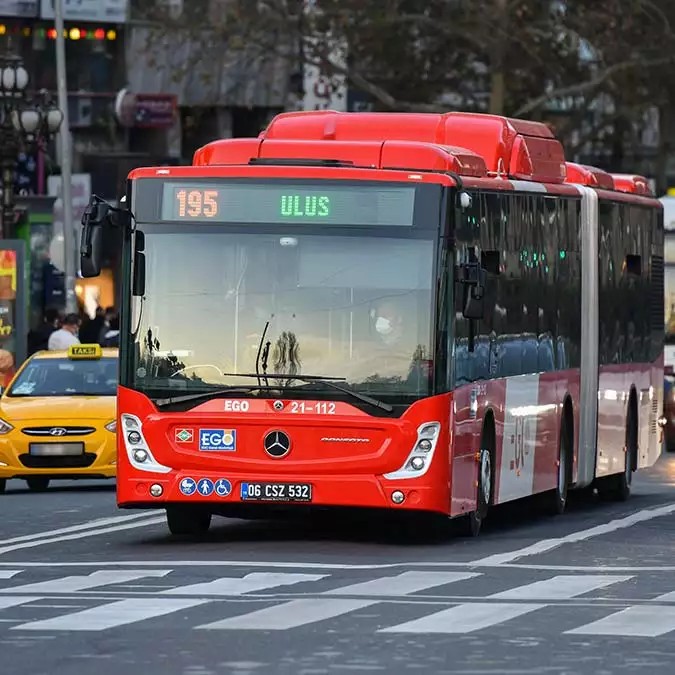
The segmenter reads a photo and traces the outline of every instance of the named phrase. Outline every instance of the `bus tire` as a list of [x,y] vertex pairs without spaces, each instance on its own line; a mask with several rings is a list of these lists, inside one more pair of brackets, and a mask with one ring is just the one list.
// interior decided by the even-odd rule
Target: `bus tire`
[[491,418],[483,431],[480,448],[477,487],[476,509],[467,515],[467,534],[473,537],[479,536],[483,522],[486,518],[493,499],[494,489],[494,433]]
[[47,490],[50,483],[50,479],[39,476],[32,476],[25,479],[28,487],[30,491],[35,492],[43,492]]
[[4,493],[6,489],[6,479],[0,479],[0,494]]
[[557,465],[557,479],[556,488],[546,495],[546,510],[553,515],[559,515],[563,514],[566,508],[571,475],[573,451],[572,446],[572,440],[573,434],[570,433],[570,426],[568,416],[566,412],[561,419],[559,437],[559,445]]
[[199,511],[177,505],[175,506],[167,506],[166,511],[167,525],[171,534],[175,536],[197,536],[206,534],[210,527],[212,516],[209,512]]
[[631,492],[633,468],[637,452],[638,436],[636,406],[635,400],[631,399],[629,406],[629,411],[627,420],[624,469],[622,473],[606,477],[602,479],[598,482],[598,492],[602,499],[606,500],[624,502],[629,498]]

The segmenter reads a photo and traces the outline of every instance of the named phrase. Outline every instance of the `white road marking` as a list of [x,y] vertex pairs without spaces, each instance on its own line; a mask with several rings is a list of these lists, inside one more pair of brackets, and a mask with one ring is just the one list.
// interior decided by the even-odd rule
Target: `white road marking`
[[35,594],[54,593],[63,594],[81,591],[117,583],[126,582],[148,577],[164,577],[172,570],[111,570],[109,571],[97,571],[85,576],[72,576],[53,579],[46,581],[28,584],[2,589],[1,594]]
[[2,540],[0,540],[0,547],[15,543],[49,538],[63,534],[97,528],[111,525],[156,517],[154,513],[142,512],[144,513],[120,516],[101,518],[70,526],[56,529],[33,533]]
[[[220,567],[323,570],[369,571],[408,568],[430,569],[455,568],[479,568],[492,569],[497,568],[521,570],[593,573],[628,573],[657,572],[670,573],[675,572],[675,565],[655,566],[609,566],[525,564],[509,563],[500,564],[473,562],[448,562],[406,561],[397,563],[375,564],[352,564],[274,561],[262,562],[252,562],[245,560],[170,560],[171,568],[192,567]],[[98,561],[61,561],[55,562],[33,561],[24,561],[0,562],[0,567],[45,568],[57,569],[64,568],[99,568],[132,567],[136,568],[151,567],[162,567],[167,564],[167,560],[124,560],[114,561],[100,560]]]
[[674,602],[675,600],[675,592],[670,592],[665,594],[664,594],[657,597],[650,601],[653,602]]
[[168,598],[145,598],[141,599],[127,599],[73,613],[55,617],[50,619],[25,623],[11,628],[11,630],[53,631],[100,631],[166,615],[171,613],[205,604],[212,601],[205,599]]
[[529,546],[506,553],[497,554],[469,562],[466,566],[483,565],[500,566],[520,558],[542,554],[548,552],[565,544],[583,541],[610,533],[620,529],[631,527],[636,524],[675,513],[675,502],[657,508],[641,510],[624,517],[558,538],[541,540]]
[[240,578],[232,577],[219,578],[213,581],[177,587],[159,592],[163,595],[189,595],[212,596],[236,596],[247,593],[306,582],[317,581],[329,575],[318,575],[275,573],[252,573]]
[[651,603],[670,602],[675,601],[675,592],[669,592],[655,598],[648,604],[629,607],[599,620],[565,632],[565,634],[596,635],[634,637],[657,637],[675,631],[675,607],[666,605],[655,605]]
[[[405,633],[464,634],[490,627],[548,606],[548,604],[526,603],[478,602],[480,603],[466,603],[421,617],[421,618],[383,629],[377,632],[394,633]],[[532,600],[554,600],[571,599],[587,592],[629,579],[631,577],[577,577],[561,576],[517,587],[487,596],[485,600],[517,599]]]
[[611,576],[561,575],[497,593],[488,597],[492,599],[517,600],[556,600],[573,598],[588,592],[630,580],[633,576]]
[[4,570],[0,569],[0,579],[9,579],[21,573],[24,570]]
[[[390,569],[411,566],[425,566],[425,563],[409,562],[382,564],[375,563],[369,564],[323,563],[296,561],[269,561],[265,562],[242,560],[187,560],[175,561],[171,559],[171,567],[230,567],[253,568],[305,569],[328,570],[371,570]],[[0,566],[25,567],[32,567],[36,568],[45,567],[123,567],[127,566],[138,567],[162,567],[167,564],[167,560],[121,560],[117,561],[101,560],[97,561],[69,561],[47,562],[41,561],[21,562],[0,562]],[[438,563],[431,566],[456,566],[467,567],[470,563]]]
[[82,531],[49,538],[23,542],[0,547],[0,555],[26,548],[31,548],[66,541],[77,540],[105,534],[154,525],[165,522],[165,516],[156,517],[145,519],[145,520],[95,529],[85,530]]
[[580,635],[639,637],[657,637],[675,631],[675,606],[659,606],[649,605],[647,606],[634,606],[618,612],[599,620],[565,632],[565,634]]
[[31,608],[38,608],[61,609],[76,609],[80,607],[85,607],[88,605],[66,604],[33,604]]
[[456,572],[440,572],[410,571],[391,577],[383,577],[356,584],[341,587],[324,592],[322,595],[397,596],[401,596],[444,585],[480,576],[480,573]]
[[282,604],[196,627],[196,629],[223,630],[286,630],[340,616],[353,611],[376,604],[380,601],[360,599],[303,599],[290,601]]
[[460,605],[422,617],[418,619],[376,631],[380,633],[444,634],[463,634],[490,627],[545,607],[547,604],[505,603],[472,603]]
[[19,597],[8,597],[0,597],[0,609],[5,609],[14,607],[30,603],[36,601],[41,600],[41,597],[29,597],[25,596]]
[[[406,568],[434,569],[451,568],[482,568],[489,569],[498,568],[524,570],[594,573],[628,573],[657,572],[670,573],[675,572],[675,565],[655,566],[598,566],[576,565],[547,565],[508,563],[502,564],[467,562],[448,562],[406,561],[397,563],[375,564],[352,564],[274,561],[262,562],[252,562],[245,560],[170,560],[171,567],[221,567],[291,569],[336,570],[358,571],[363,570],[388,570]],[[76,567],[86,568],[127,567],[141,568],[146,567],[165,567],[167,560],[126,560],[114,561],[100,560],[98,561],[61,561],[55,562],[33,561],[24,561],[0,562],[0,567],[42,568],[47,567],[53,569]]]

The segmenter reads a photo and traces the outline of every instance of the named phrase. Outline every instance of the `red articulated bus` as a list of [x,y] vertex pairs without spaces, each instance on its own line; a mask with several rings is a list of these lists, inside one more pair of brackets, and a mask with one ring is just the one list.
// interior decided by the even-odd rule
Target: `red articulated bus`
[[661,453],[664,331],[663,212],[645,180],[566,162],[561,144],[544,124],[480,114],[343,113],[323,111],[279,114],[258,138],[214,141],[195,152],[193,166],[142,168],[131,172],[123,208],[114,208],[94,196],[83,222],[81,265],[85,277],[99,274],[103,227],[123,227],[123,296],[118,405],[118,505],[122,508],[164,508],[172,534],[197,534],[208,529],[213,515],[254,518],[304,509],[359,508],[463,518],[474,536],[492,506],[537,494],[551,513],[564,512],[569,489],[597,488],[606,498],[627,499],[634,471],[653,465]]

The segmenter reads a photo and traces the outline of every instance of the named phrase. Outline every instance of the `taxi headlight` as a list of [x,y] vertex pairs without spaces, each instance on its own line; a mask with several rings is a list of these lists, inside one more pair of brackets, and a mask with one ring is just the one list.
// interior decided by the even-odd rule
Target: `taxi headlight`
[[116,433],[117,429],[117,422],[118,421],[114,420],[105,425],[105,428],[112,433]]
[[0,435],[4,435],[8,433],[14,429],[14,427],[10,424],[4,420],[0,418]]

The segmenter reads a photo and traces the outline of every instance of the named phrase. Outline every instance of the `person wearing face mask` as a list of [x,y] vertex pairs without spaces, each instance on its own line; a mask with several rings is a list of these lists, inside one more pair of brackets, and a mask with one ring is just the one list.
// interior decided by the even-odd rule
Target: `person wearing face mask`
[[48,350],[55,351],[67,350],[70,346],[81,343],[78,336],[81,321],[77,314],[71,313],[66,316],[62,324],[61,328],[53,332],[50,336],[48,342]]
[[[402,303],[387,297],[376,303],[370,312],[370,338],[356,346],[354,358],[342,367],[349,381],[363,381],[367,379],[375,386],[398,386],[406,389],[417,385],[410,379],[417,339],[415,321],[407,320]],[[393,384],[397,379],[401,383],[398,385]]]
[[392,302],[384,301],[374,312],[375,320],[374,324],[376,332],[381,342],[387,345],[394,345],[401,342],[403,334],[403,319],[399,310]]

